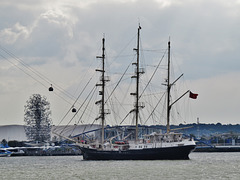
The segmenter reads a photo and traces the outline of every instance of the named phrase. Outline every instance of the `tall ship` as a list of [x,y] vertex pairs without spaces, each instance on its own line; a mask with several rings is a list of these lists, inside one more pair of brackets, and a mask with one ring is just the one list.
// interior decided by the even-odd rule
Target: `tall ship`
[[135,100],[134,109],[130,111],[134,113],[135,123],[135,139],[127,140],[131,133],[115,141],[116,136],[105,138],[104,133],[106,126],[105,117],[109,112],[105,108],[105,90],[106,84],[109,79],[105,77],[105,38],[102,39],[102,55],[98,57],[102,60],[102,68],[95,70],[101,73],[100,81],[101,83],[96,85],[101,87],[99,94],[102,99],[95,103],[100,105],[100,116],[97,118],[101,120],[101,132],[100,134],[101,138],[100,142],[96,143],[85,144],[79,145],[83,155],[83,160],[185,160],[189,159],[189,155],[196,147],[195,141],[190,137],[185,137],[182,133],[174,131],[170,129],[170,115],[172,106],[180,100],[184,96],[188,94],[191,97],[195,99],[197,95],[188,90],[181,96],[172,102],[171,93],[171,88],[178,80],[182,75],[171,83],[170,76],[170,41],[169,39],[167,52],[168,56],[167,69],[167,78],[164,84],[166,87],[166,108],[167,119],[166,132],[159,131],[144,134],[139,137],[139,111],[143,108],[143,104],[139,100],[141,95],[139,89],[140,75],[144,73],[143,69],[140,66],[140,34],[141,28],[139,24],[137,35],[137,46],[134,50],[136,51],[136,62],[132,63],[135,67],[135,72],[132,78],[135,79],[135,92],[131,93]]

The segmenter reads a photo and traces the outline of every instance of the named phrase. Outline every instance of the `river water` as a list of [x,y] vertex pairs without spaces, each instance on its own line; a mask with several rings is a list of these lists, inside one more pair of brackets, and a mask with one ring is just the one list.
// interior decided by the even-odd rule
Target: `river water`
[[37,179],[62,180],[68,179],[69,180],[74,179],[93,180],[116,180],[120,179],[137,180],[142,179],[159,180],[157,179],[166,180],[208,180],[221,179],[240,180],[240,153],[190,153],[190,160],[180,160],[174,161],[170,160],[142,161],[86,161],[82,160],[82,156],[36,156],[14,157],[0,157],[0,179],[6,179],[10,180],[13,179],[22,180],[29,179],[33,180]]

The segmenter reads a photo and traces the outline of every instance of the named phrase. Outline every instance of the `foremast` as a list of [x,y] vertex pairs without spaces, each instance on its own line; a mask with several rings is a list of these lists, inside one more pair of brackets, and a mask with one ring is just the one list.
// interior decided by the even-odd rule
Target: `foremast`
[[101,82],[100,84],[96,84],[96,86],[101,86],[102,88],[100,92],[99,90],[99,95],[101,95],[101,100],[97,101],[96,104],[100,104],[100,116],[97,118],[95,119],[101,119],[101,143],[103,146],[104,142],[104,134],[105,118],[105,114],[109,114],[109,110],[105,109],[105,89],[106,81],[109,81],[109,77],[105,77],[105,38],[103,38],[102,41],[102,56],[98,56],[96,57],[102,59],[102,69],[97,69],[95,70],[101,72],[100,82]]

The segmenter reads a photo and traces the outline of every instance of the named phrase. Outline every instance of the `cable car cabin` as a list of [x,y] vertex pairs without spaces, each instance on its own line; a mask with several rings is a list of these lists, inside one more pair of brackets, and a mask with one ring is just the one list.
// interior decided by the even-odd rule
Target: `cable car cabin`
[[74,108],[72,108],[72,112],[75,113],[76,111],[76,109]]
[[53,91],[53,89],[52,84],[50,88],[49,86],[49,91]]

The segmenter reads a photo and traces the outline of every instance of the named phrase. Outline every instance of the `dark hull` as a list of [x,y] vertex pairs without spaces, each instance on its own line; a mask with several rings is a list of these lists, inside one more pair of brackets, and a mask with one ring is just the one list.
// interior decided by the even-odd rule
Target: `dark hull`
[[185,160],[189,159],[189,155],[192,150],[194,150],[195,146],[196,145],[190,145],[186,146],[171,147],[163,148],[152,148],[136,150],[115,151],[107,151],[92,149],[81,147],[81,150],[83,155],[83,159],[86,160]]
[[193,151],[196,152],[240,152],[240,147],[236,147],[232,146],[233,147],[198,147]]

